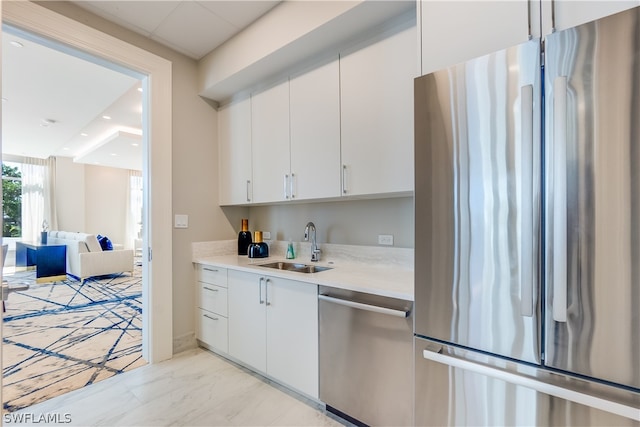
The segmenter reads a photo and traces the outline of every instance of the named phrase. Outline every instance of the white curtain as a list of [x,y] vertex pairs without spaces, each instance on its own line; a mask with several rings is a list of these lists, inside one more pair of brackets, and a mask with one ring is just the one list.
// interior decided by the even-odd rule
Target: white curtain
[[41,231],[43,231],[43,225],[46,221],[49,230],[53,229],[57,229],[57,216],[55,206],[55,158],[51,157],[47,159],[27,158],[22,159],[22,240],[34,242],[39,241]]
[[127,212],[125,248],[130,249],[135,248],[134,243],[136,239],[142,239],[142,176],[141,171],[133,170],[129,170],[129,185],[127,189]]

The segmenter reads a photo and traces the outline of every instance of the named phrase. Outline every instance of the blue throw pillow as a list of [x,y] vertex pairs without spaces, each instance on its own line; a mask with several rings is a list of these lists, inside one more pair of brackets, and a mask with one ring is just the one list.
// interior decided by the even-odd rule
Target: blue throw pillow
[[112,243],[108,237],[104,236],[98,235],[96,236],[100,244],[103,251],[112,250],[113,250],[113,246]]

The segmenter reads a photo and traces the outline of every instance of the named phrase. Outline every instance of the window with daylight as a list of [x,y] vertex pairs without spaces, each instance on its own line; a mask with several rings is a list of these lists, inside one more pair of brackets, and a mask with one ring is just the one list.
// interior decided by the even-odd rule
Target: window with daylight
[[127,225],[127,236],[133,243],[133,247],[136,248],[136,241],[142,239],[142,224],[143,202],[143,180],[141,171],[137,171],[131,170],[129,174],[128,214]]
[[25,241],[36,241],[46,221],[49,227],[55,227],[57,223],[54,201],[54,192],[53,185],[55,173],[55,158],[41,159],[25,157],[15,158],[3,155],[2,172],[3,198],[3,238],[20,238]]
[[2,183],[3,205],[3,237],[16,237],[18,238],[22,236],[22,181],[21,164],[12,162],[2,162]]

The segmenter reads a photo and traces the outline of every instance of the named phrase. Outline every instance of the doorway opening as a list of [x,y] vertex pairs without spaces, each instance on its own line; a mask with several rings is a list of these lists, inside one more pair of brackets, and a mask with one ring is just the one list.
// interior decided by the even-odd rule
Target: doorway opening
[[[146,277],[142,251],[145,227],[144,191],[146,176],[142,153],[147,151],[143,116],[143,92],[148,77],[10,25],[3,25],[3,206],[3,352],[3,411],[14,411],[143,365],[143,283]],[[58,256],[61,270],[54,275],[40,274]]]
[[143,334],[143,358],[151,364],[172,358],[173,353],[172,260],[172,191],[171,153],[172,129],[171,62],[154,54],[74,20],[58,14],[32,2],[8,2],[1,5],[2,22],[66,47],[136,72],[143,76],[143,108],[149,108],[142,113],[143,129],[149,130],[143,136],[143,169],[145,176],[143,217],[146,227],[143,231],[142,253],[143,265],[143,306],[148,308],[142,312]]

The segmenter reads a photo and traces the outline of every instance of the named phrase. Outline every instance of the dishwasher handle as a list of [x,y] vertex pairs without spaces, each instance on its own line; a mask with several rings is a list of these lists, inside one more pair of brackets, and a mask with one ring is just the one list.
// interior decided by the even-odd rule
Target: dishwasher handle
[[384,307],[356,302],[354,301],[336,298],[324,295],[318,295],[318,299],[324,301],[357,309],[373,312],[375,313],[389,315],[397,317],[406,318],[410,316],[410,311],[393,309]]

